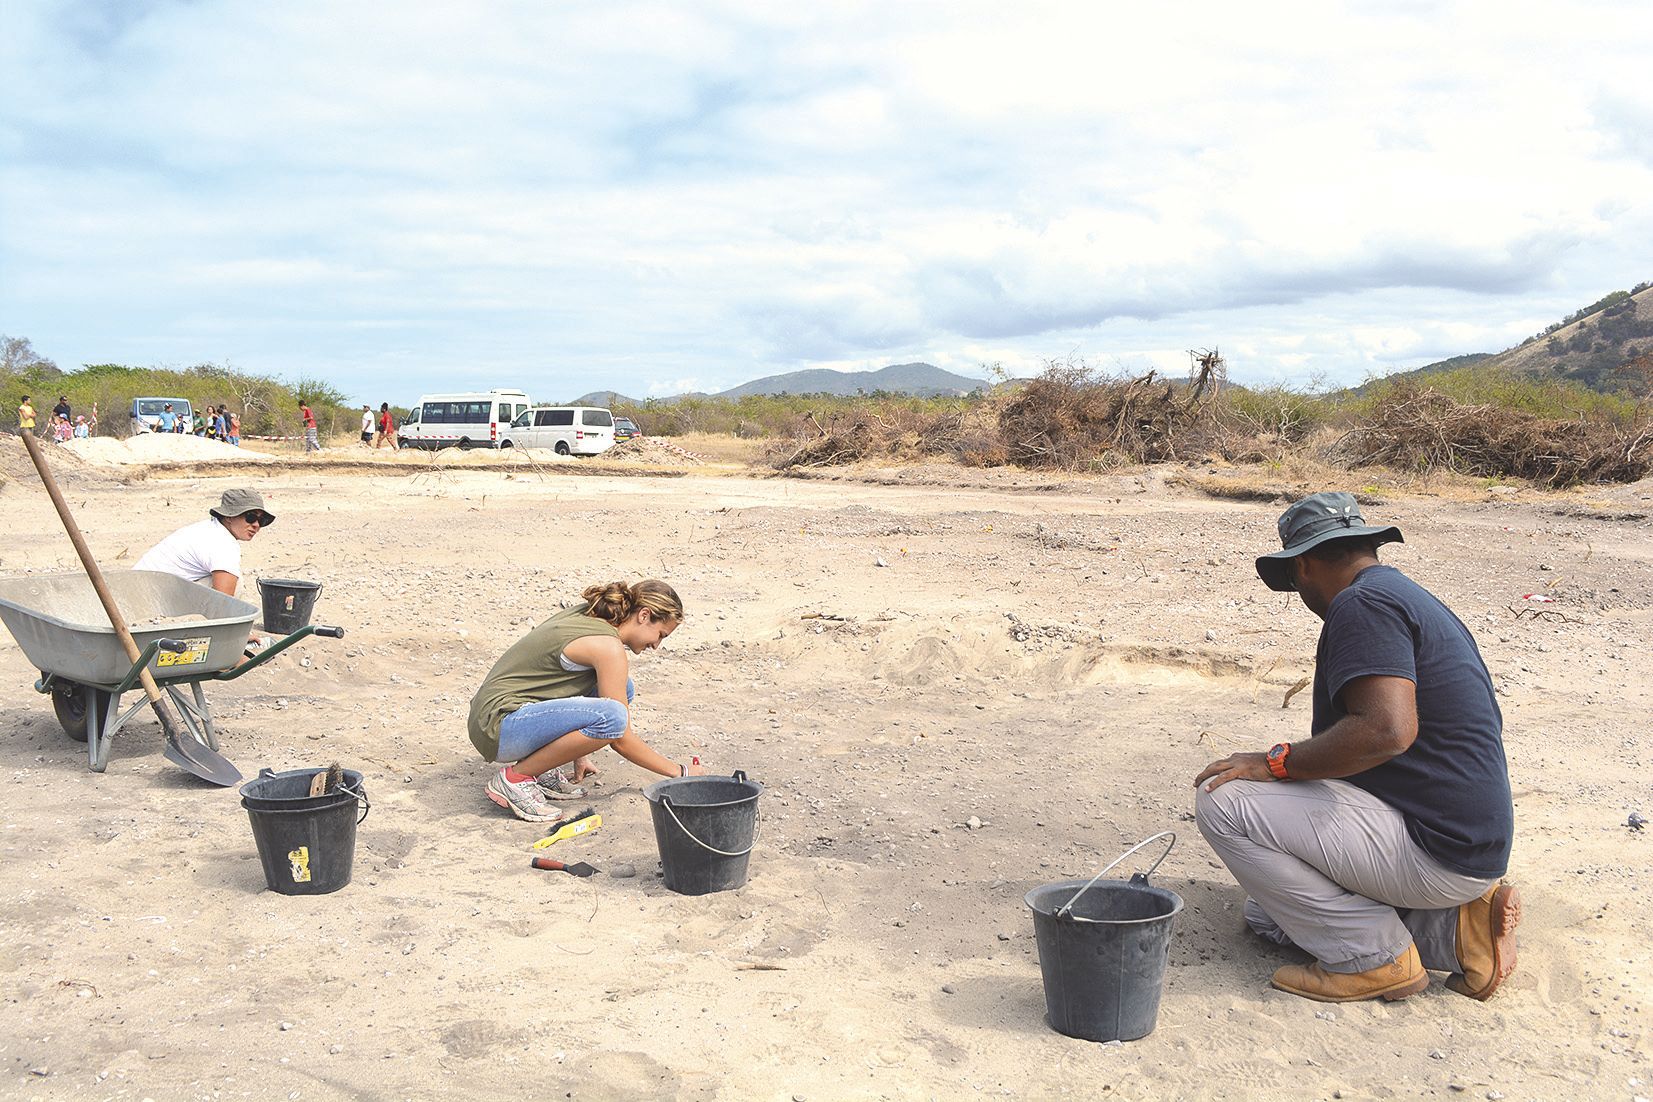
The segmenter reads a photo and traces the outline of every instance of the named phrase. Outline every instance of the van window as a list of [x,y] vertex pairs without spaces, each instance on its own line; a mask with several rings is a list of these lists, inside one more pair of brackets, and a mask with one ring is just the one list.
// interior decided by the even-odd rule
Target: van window
[[612,415],[608,410],[596,409],[582,410],[582,423],[587,426],[604,427],[612,427],[613,423]]
[[437,402],[428,402],[423,404],[421,421],[426,424],[441,424],[446,422],[446,409],[447,403]]
[[574,423],[573,418],[574,411],[570,409],[553,409],[538,411],[535,416],[535,426],[570,426]]
[[518,403],[514,405],[514,416],[521,416],[530,407],[525,403]]
[[516,428],[524,428],[529,426],[530,422],[530,416],[525,412],[516,417],[511,423],[511,427]]

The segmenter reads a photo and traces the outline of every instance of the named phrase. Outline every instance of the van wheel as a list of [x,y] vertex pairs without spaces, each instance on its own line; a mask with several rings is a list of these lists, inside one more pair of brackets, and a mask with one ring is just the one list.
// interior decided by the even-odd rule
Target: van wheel
[[565,456],[571,454],[571,450],[566,441],[558,441],[555,446],[555,453]]
[[471,441],[466,437],[461,437],[456,446],[461,449],[469,449],[471,446]]
[[502,450],[511,448],[513,444],[511,440],[507,439],[501,441],[498,446]]

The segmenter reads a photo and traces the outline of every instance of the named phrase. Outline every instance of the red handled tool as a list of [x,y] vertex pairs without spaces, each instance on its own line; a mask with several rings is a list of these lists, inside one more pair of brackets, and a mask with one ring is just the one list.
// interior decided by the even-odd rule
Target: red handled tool
[[568,864],[556,859],[548,857],[533,857],[531,861],[531,868],[547,871],[563,871],[582,878],[589,877],[601,871],[584,861]]

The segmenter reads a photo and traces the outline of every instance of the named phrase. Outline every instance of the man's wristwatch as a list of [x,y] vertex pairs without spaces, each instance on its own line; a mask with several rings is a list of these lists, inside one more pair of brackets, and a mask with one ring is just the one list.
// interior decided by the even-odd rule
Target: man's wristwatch
[[1287,770],[1287,762],[1292,745],[1288,743],[1280,743],[1271,748],[1266,754],[1266,763],[1269,771],[1277,780],[1285,780],[1290,779]]

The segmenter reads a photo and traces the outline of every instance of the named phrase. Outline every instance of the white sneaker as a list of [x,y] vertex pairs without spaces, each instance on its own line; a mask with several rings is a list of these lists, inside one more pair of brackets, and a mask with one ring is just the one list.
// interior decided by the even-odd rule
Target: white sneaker
[[559,769],[547,770],[536,779],[536,783],[547,798],[553,800],[575,800],[586,796],[586,791],[583,787],[577,786]]
[[516,782],[507,780],[503,768],[491,778],[486,787],[487,797],[501,807],[510,811],[521,820],[538,823],[555,822],[562,818],[563,811],[550,803],[539,785],[538,777]]

